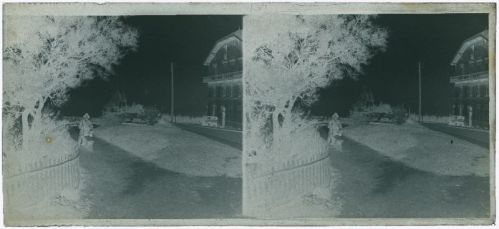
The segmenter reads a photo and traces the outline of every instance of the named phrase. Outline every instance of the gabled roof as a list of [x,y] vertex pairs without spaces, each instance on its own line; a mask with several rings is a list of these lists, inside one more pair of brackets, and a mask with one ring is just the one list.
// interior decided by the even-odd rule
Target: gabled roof
[[217,40],[214,46],[211,50],[209,54],[205,60],[203,64],[204,66],[208,65],[215,56],[219,49],[223,47],[229,41],[233,39],[237,39],[241,41],[242,41],[242,30],[240,29],[237,30]]
[[477,34],[476,34],[469,38],[464,41],[458,51],[455,55],[451,63],[452,66],[456,64],[463,54],[468,47],[477,41],[482,39],[486,41],[488,41],[488,30],[485,30],[481,32]]

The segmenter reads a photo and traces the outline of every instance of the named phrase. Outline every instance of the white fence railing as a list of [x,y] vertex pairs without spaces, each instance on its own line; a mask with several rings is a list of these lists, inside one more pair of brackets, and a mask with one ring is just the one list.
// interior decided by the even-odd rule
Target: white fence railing
[[324,139],[320,138],[319,134],[317,134],[307,145],[308,150],[304,157],[293,159],[294,158],[285,159],[284,157],[282,161],[268,165],[257,163],[253,163],[245,164],[245,170],[243,186],[243,215],[253,217],[268,217],[277,208],[283,205],[306,195],[313,193],[316,188],[329,186],[331,179],[331,165],[329,155],[328,148],[324,146]]
[[[267,216],[275,208],[287,203],[295,200],[301,196],[313,192],[315,188],[329,185],[330,179],[330,170],[331,164],[328,156],[322,158],[318,157],[314,157],[310,160],[289,161],[284,164],[290,167],[273,172],[253,179],[249,179],[245,184],[245,191],[247,191],[246,199],[244,207],[245,209],[244,214],[248,216],[263,217]],[[252,167],[257,170],[259,167]],[[255,171],[247,171],[250,173]]]
[[20,165],[10,166],[4,172],[4,189],[6,206],[10,209],[16,209],[28,207],[36,204],[48,197],[54,196],[58,194],[64,189],[69,187],[78,188],[80,181],[80,177],[79,154],[77,150],[73,153],[55,158],[44,159],[31,163],[19,163]]

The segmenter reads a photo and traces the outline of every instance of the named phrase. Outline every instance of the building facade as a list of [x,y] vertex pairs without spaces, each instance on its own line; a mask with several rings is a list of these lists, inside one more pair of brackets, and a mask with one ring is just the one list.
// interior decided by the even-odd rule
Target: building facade
[[217,117],[219,127],[228,127],[240,129],[242,126],[242,31],[238,30],[218,40],[205,60],[204,64],[207,68],[208,74],[203,77],[203,82],[208,85],[208,104],[206,114],[212,117]]
[[451,66],[453,72],[449,80],[453,86],[454,93],[453,100],[453,115],[464,117],[465,126],[483,127],[488,128],[489,102],[489,69],[488,46],[488,31],[485,30],[465,40],[451,62]]

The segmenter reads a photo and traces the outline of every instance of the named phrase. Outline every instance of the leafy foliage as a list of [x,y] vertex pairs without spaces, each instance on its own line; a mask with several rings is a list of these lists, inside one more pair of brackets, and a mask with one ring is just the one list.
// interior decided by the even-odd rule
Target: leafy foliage
[[401,124],[405,123],[408,118],[408,113],[404,107],[400,106],[395,106],[397,107],[392,108],[392,112],[394,120],[397,124],[401,125]]
[[155,107],[146,107],[144,113],[144,117],[146,120],[148,124],[152,125],[156,124],[159,120],[161,116],[161,113],[159,109]]
[[105,77],[112,73],[113,65],[118,63],[128,50],[133,50],[136,46],[138,34],[135,30],[127,26],[117,17],[61,17],[39,16],[7,16],[4,21],[6,36],[4,40],[4,104],[8,104],[10,108],[7,112],[11,112],[15,119],[22,116],[23,144],[27,143],[27,132],[32,129],[40,128],[39,124],[42,117],[42,111],[48,101],[56,105],[60,104],[68,98],[67,93],[69,89],[80,86],[84,81],[99,77]]
[[306,116],[306,110],[297,108],[306,106],[317,100],[317,90],[327,86],[333,81],[345,77],[356,77],[362,72],[362,68],[376,52],[384,49],[386,41],[386,32],[381,28],[375,26],[372,21],[372,16],[364,15],[352,15],[296,16],[282,15],[262,16],[246,17],[245,34],[258,34],[258,36],[244,36],[245,42],[245,54],[250,57],[245,66],[245,98],[248,145],[253,146],[265,145],[268,149],[284,138],[301,127]]
[[353,106],[353,111],[363,111],[368,110],[373,107],[374,107],[374,97],[371,91],[369,91],[365,89],[362,93],[357,101]]

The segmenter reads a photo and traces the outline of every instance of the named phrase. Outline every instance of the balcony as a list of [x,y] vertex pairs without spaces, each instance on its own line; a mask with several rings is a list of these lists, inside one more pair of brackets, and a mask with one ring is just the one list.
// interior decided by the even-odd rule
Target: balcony
[[450,82],[453,83],[467,81],[483,79],[488,79],[488,71],[480,71],[482,72],[478,72],[465,74],[453,76],[450,77]]
[[234,79],[238,79],[242,78],[242,71],[236,71],[232,72],[224,73],[210,75],[206,76],[203,76],[203,82],[205,83],[222,81]]

